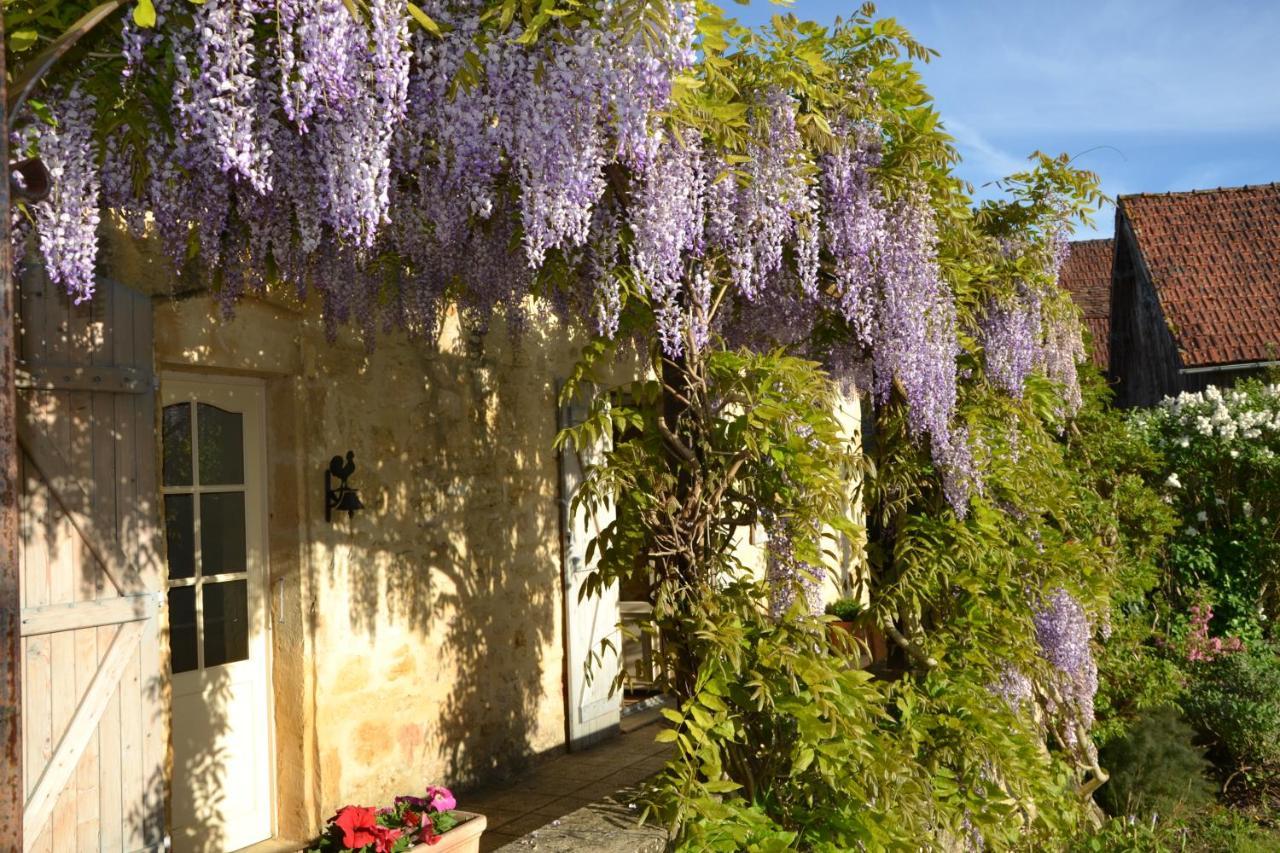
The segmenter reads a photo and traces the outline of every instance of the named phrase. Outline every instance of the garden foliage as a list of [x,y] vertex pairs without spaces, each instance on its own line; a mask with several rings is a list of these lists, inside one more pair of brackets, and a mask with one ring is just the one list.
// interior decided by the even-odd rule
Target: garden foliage
[[1258,642],[1246,651],[1222,654],[1210,660],[1196,663],[1191,670],[1192,678],[1183,705],[1190,720],[1208,735],[1210,746],[1232,777],[1241,777],[1240,782],[1258,782],[1273,790],[1280,802],[1280,648],[1272,644]]
[[1111,770],[1109,782],[1099,790],[1099,801],[1112,816],[1135,816],[1145,821],[1156,815],[1168,818],[1195,813],[1215,801],[1216,788],[1209,776],[1211,766],[1195,743],[1196,730],[1182,720],[1177,707],[1168,706],[1145,714],[1120,737],[1112,740],[1100,751],[1103,762]]
[[1209,594],[1216,615],[1212,627],[1216,633],[1258,637],[1270,632],[1269,626],[1280,614],[1280,385],[1254,379],[1224,390],[1212,386],[1202,392],[1181,394],[1134,416],[1134,430],[1165,459],[1167,475],[1162,485],[1165,496],[1183,521],[1171,543],[1169,566],[1173,596],[1190,604],[1202,589]]

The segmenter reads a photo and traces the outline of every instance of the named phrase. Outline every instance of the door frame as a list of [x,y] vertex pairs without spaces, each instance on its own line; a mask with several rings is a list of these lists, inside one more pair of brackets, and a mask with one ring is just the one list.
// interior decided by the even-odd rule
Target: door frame
[[[263,686],[265,695],[267,761],[268,827],[270,839],[279,838],[278,766],[276,744],[274,671],[274,611],[271,604],[269,505],[271,490],[268,458],[267,404],[266,381],[259,377],[180,369],[162,368],[159,372],[160,386],[156,396],[157,425],[166,403],[166,384],[170,387],[175,384],[198,387],[225,386],[255,389],[258,400],[256,422],[252,427],[258,433],[261,468],[261,499],[257,514],[260,527],[261,564],[258,581],[261,605]],[[163,438],[157,426],[157,473],[163,466]],[[157,476],[156,485],[162,503],[164,494],[163,477]],[[249,420],[246,419],[246,449],[249,442]],[[165,592],[167,597],[167,569],[163,569]],[[170,728],[170,751],[172,755],[173,724]],[[252,600],[253,580],[250,571],[250,595]]]

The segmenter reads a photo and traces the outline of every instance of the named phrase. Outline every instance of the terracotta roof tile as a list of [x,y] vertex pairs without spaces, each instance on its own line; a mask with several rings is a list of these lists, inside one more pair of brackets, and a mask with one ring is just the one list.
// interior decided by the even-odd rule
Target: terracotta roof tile
[[1068,290],[1082,313],[1084,322],[1093,339],[1093,360],[1102,370],[1108,368],[1109,351],[1110,301],[1114,247],[1114,240],[1110,239],[1083,240],[1070,243],[1070,252],[1060,272],[1059,284]]
[[1128,220],[1186,367],[1261,361],[1280,357],[1280,183],[1245,187],[1176,193],[1122,196],[1119,200],[1120,211]]

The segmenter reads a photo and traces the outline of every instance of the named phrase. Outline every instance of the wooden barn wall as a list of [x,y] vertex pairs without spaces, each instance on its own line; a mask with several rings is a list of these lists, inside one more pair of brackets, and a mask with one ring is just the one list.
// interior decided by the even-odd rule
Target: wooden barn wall
[[1131,227],[1122,213],[1117,220],[1117,252],[1113,280],[1110,371],[1116,383],[1116,404],[1124,407],[1147,406],[1183,389],[1185,380],[1179,373],[1180,363],[1174,342],[1157,295],[1141,257]]

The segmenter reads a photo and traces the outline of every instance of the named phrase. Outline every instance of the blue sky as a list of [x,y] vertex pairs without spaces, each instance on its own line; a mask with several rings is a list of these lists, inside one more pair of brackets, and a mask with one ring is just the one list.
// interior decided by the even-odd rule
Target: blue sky
[[[1280,1],[1203,3],[1145,0],[1064,3],[1035,0],[899,0],[877,3],[877,15],[897,18],[923,43],[941,52],[922,72],[945,123],[965,159],[959,174],[977,186],[1021,167],[1032,150],[1078,155],[1077,164],[1098,173],[1108,196],[1280,181]],[[789,9],[801,17],[826,22],[859,6],[854,0],[796,0]],[[759,24],[783,9],[760,0],[747,7],[727,5],[744,23]],[[1097,217],[1096,232],[1080,231],[1077,237],[1112,236],[1114,213],[1109,207]]]

